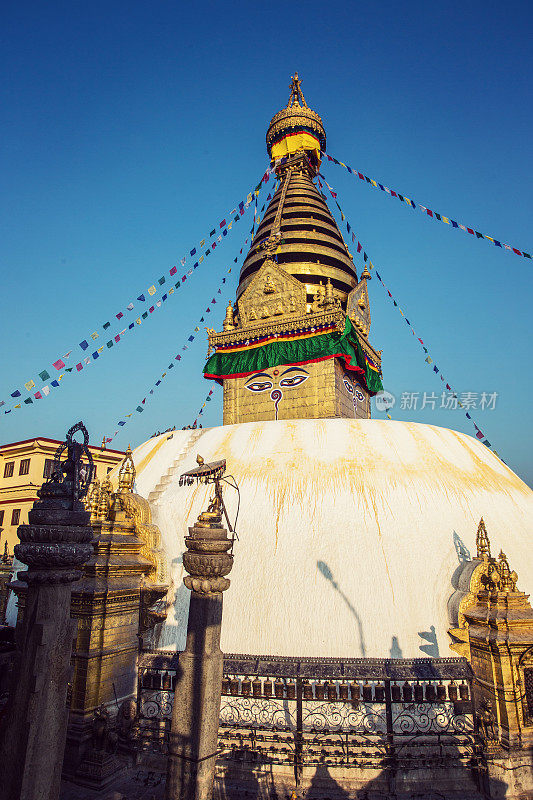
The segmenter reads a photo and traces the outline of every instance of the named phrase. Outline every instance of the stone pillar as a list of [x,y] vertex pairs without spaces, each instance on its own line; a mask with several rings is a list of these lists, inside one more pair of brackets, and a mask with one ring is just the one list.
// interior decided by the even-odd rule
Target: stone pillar
[[230,581],[225,577],[231,570],[234,557],[227,552],[233,545],[221,523],[221,498],[218,493],[207,511],[201,514],[195,526],[189,529],[189,537],[185,539],[188,549],[182,560],[189,575],[183,580],[191,592],[186,647],[179,659],[179,670],[174,699],[166,789],[166,800],[209,800],[212,796],[218,735],[223,668],[223,655],[220,649],[220,639],[223,599],[222,592],[228,588]]
[[[0,799],[5,800],[54,800],[58,797],[67,721],[66,697],[72,647],[77,625],[70,618],[71,586],[81,575],[79,569],[92,553],[92,534],[87,513],[81,500],[91,476],[92,462],[88,448],[88,434],[80,422],[67,433],[67,442],[56,453],[56,471],[37,493],[39,497],[29,514],[29,524],[18,526],[20,544],[15,547],[15,554],[29,569],[18,577],[27,584],[26,602],[22,630],[17,632],[17,660],[12,691],[0,734]],[[89,474],[84,476],[80,469],[82,452],[90,463]],[[85,440],[83,446],[71,438],[77,429],[83,432]],[[59,458],[68,447],[67,459],[61,463]]]

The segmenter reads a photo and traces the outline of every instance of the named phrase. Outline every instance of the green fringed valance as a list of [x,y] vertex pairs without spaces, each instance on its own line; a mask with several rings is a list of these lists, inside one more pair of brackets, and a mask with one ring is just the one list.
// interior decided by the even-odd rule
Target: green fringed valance
[[312,335],[308,337],[285,341],[275,341],[262,345],[238,350],[234,352],[217,350],[208,360],[204,369],[204,377],[220,382],[224,379],[243,377],[268,368],[283,364],[305,364],[335,357],[344,358],[347,369],[355,373],[364,383],[370,394],[374,395],[383,388],[379,372],[364,353],[350,319],[347,317],[344,331],[340,334],[336,332]]

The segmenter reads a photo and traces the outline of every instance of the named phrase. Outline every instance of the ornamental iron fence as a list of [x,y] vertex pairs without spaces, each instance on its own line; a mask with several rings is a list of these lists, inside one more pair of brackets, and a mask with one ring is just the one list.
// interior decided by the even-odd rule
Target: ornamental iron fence
[[[219,733],[219,758],[221,762],[248,764],[254,767],[281,765],[292,767],[298,784],[306,767],[322,764],[347,770],[371,768],[396,772],[401,769],[435,769],[462,766],[479,776],[484,769],[483,742],[478,732],[472,692],[472,673],[468,662],[461,658],[419,659],[364,659],[280,658],[260,656],[225,655]],[[141,750],[164,754],[168,752],[173,696],[179,668],[179,653],[143,652],[139,660],[137,701]]]

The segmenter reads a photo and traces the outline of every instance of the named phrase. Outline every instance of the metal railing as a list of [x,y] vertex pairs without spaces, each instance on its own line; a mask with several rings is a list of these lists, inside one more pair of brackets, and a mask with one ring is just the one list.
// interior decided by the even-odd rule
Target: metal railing
[[[477,730],[472,694],[472,672],[466,659],[302,659],[236,655],[225,655],[219,735],[220,760],[258,765],[292,765],[298,782],[305,767],[320,764],[348,768],[379,768],[388,770],[461,766],[475,770],[480,769],[482,762],[482,745]],[[142,748],[163,754],[167,753],[174,688],[179,669],[177,653],[157,652],[140,654],[138,704]]]

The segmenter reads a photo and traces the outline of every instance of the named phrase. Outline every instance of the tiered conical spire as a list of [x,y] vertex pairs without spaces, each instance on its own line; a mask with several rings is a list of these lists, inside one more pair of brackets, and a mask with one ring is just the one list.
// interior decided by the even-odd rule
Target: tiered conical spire
[[312,178],[312,171],[304,153],[292,155],[280,168],[281,183],[270,203],[260,224],[242,268],[237,296],[240,296],[265,259],[265,249],[282,202],[279,225],[281,236],[276,252],[276,259],[279,266],[305,284],[308,303],[311,304],[318,285],[330,279],[335,294],[345,309],[347,294],[357,285],[357,276],[351,255],[324,199],[314,184]]

